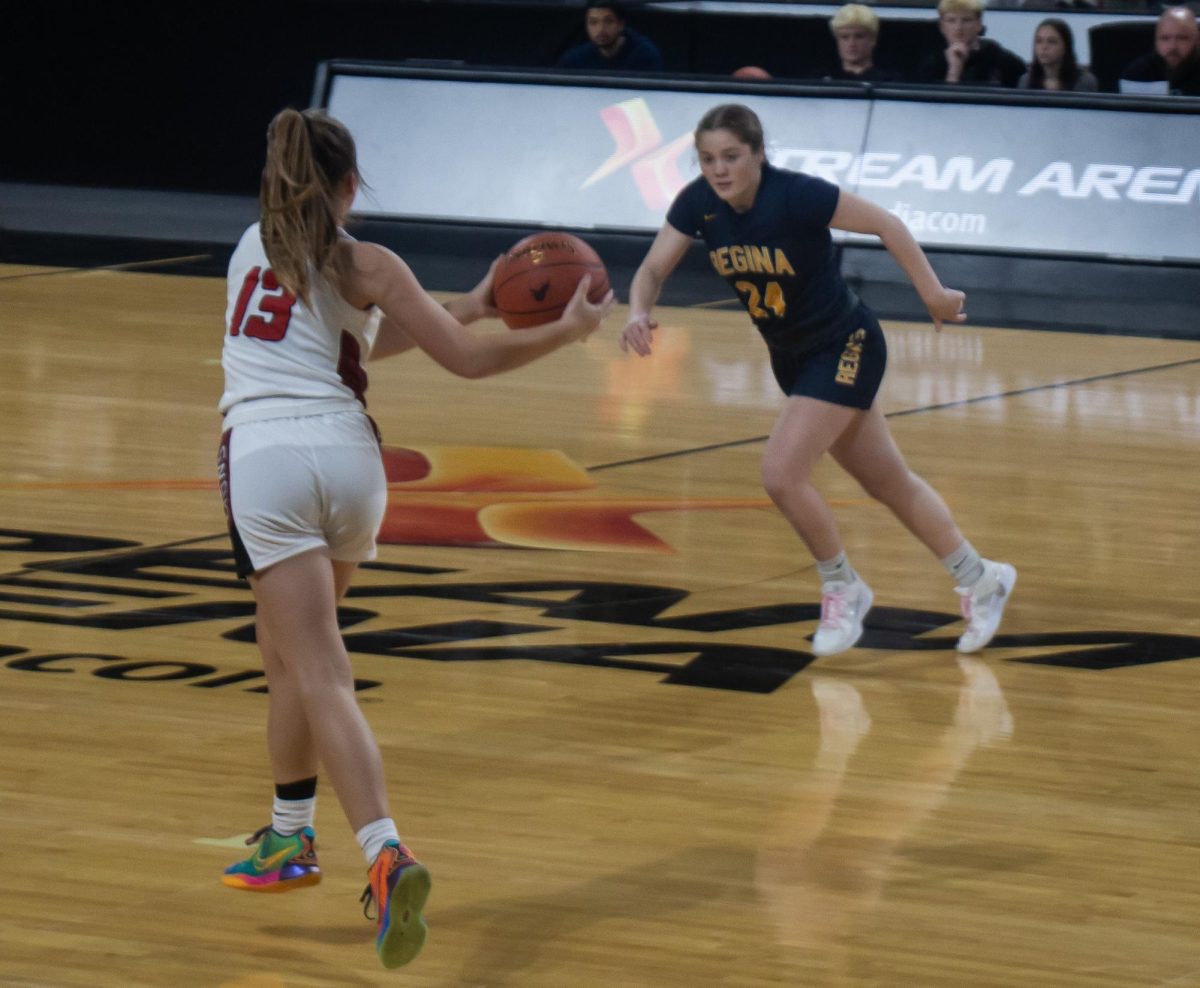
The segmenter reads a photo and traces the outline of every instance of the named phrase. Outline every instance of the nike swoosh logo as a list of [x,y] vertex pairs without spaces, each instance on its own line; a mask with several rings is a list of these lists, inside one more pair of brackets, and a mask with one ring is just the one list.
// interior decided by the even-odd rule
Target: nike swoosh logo
[[703,218],[704,222],[708,222],[715,218],[716,214],[704,214]]
[[548,293],[550,287],[550,283],[548,280],[546,283],[538,288],[532,289],[530,290],[533,297],[536,301],[540,302],[544,301]]
[[278,865],[282,865],[297,852],[292,848],[286,848],[267,857],[256,856],[254,864],[257,869],[262,870],[269,870]]

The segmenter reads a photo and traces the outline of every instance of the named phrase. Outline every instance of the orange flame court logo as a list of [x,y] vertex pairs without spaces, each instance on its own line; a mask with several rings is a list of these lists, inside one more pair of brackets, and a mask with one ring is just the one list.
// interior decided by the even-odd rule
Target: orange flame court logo
[[651,511],[705,510],[770,507],[766,498],[660,498],[581,495],[597,487],[587,472],[558,450],[541,449],[464,447],[433,447],[422,450],[384,446],[383,455],[389,490],[388,505],[378,539],[383,544],[418,544],[448,546],[504,546],[584,551],[671,552],[671,547],[636,522],[634,516]]
[[[583,551],[674,552],[670,546],[634,521],[637,515],[654,511],[720,510],[771,507],[767,498],[729,498],[577,496],[597,488],[589,473],[559,450],[498,447],[428,447],[423,449],[383,446],[382,453],[388,486],[387,509],[377,540],[383,544],[458,547],[519,547]],[[23,483],[3,485],[7,489],[199,490],[216,488],[228,481],[224,473],[220,482],[201,479],[117,481],[94,483]]]

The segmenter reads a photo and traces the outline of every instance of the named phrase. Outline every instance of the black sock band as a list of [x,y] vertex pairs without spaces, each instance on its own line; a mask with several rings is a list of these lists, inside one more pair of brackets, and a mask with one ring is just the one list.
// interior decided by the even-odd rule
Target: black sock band
[[315,797],[317,785],[317,776],[284,784],[275,784],[275,796],[280,799],[292,801],[310,799]]

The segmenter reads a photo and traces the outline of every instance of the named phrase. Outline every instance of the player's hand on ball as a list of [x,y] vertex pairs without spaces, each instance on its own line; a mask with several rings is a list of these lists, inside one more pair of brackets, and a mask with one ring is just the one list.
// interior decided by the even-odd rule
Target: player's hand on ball
[[611,287],[597,303],[588,302],[588,294],[592,281],[591,274],[583,274],[562,316],[563,320],[571,322],[577,327],[576,340],[584,340],[596,330],[614,305],[615,296]]
[[498,255],[491,263],[488,270],[483,278],[468,294],[471,299],[473,309],[477,313],[473,318],[499,318],[500,314],[495,305],[493,290],[495,274],[503,255]]
[[632,351],[642,356],[650,356],[652,345],[653,331],[658,327],[658,323],[647,314],[639,314],[631,317],[621,334],[619,341],[620,349],[624,352]]

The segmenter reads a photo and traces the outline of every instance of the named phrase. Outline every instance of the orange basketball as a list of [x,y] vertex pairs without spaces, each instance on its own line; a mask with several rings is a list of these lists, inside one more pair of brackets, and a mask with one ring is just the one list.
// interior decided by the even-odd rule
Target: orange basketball
[[595,251],[582,239],[569,233],[552,231],[528,236],[518,242],[501,258],[494,275],[493,294],[496,306],[507,326],[513,329],[532,327],[559,319],[584,274],[592,275],[587,299],[596,304],[609,291],[609,280],[605,266]]

